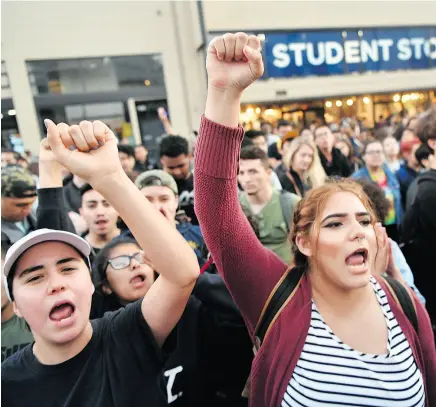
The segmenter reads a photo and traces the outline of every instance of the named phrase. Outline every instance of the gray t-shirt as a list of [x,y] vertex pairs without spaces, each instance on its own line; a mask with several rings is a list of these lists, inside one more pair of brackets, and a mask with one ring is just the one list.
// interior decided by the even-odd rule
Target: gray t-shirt
[[33,336],[26,326],[24,319],[20,318],[15,315],[10,319],[1,323],[1,345],[2,353],[1,360],[2,362],[7,358],[19,350],[23,348],[34,341]]

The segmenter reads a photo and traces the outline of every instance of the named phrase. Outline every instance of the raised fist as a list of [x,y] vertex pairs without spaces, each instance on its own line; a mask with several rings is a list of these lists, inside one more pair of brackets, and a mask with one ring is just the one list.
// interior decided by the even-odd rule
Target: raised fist
[[91,184],[95,181],[99,181],[110,175],[122,172],[122,168],[118,155],[117,140],[114,134],[105,124],[100,121],[88,122],[90,121],[83,121],[78,125],[69,126],[63,122],[57,125],[46,118],[45,122],[47,129],[47,138],[48,144],[54,155],[56,160],[74,174],[84,179]]
[[211,42],[208,48],[206,65],[207,69],[209,86],[221,90],[234,90],[240,93],[263,74],[264,68],[262,58],[260,51],[260,41],[256,36],[243,33],[232,34],[228,33],[222,36],[215,37]]

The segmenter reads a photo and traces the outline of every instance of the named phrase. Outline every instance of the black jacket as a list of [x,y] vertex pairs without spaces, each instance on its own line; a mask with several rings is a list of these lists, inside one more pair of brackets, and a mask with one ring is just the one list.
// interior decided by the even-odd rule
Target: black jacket
[[436,246],[436,170],[430,170],[419,176],[417,194],[414,202],[404,216],[402,224],[404,239],[405,241],[414,240],[418,240],[425,245],[433,241]]
[[318,150],[321,163],[326,173],[329,177],[331,176],[348,177],[351,175],[351,169],[348,161],[346,157],[342,153],[339,149],[333,147],[332,154],[332,161],[329,163],[326,158],[320,150]]
[[[280,182],[284,190],[297,195],[303,197],[310,188],[302,181],[297,173],[291,169],[288,174],[294,179],[295,185],[294,184],[289,177],[287,172],[281,174],[279,177]],[[297,186],[298,192],[296,189]]]
[[402,225],[403,249],[406,259],[414,274],[415,283],[423,295],[426,299],[426,307],[434,324],[436,324],[436,297],[434,294],[434,281],[436,270],[435,264],[436,242],[436,170],[429,170],[418,177],[418,186],[416,198],[403,217]]

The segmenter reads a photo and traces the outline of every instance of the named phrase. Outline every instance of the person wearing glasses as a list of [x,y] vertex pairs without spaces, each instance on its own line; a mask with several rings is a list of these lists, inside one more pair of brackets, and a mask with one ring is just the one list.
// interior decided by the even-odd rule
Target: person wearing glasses
[[382,188],[390,204],[389,212],[385,218],[383,223],[390,238],[396,241],[399,241],[398,225],[402,223],[403,209],[401,199],[400,185],[394,173],[390,170],[385,161],[383,146],[381,142],[377,140],[370,140],[363,145],[362,156],[365,166],[353,174],[351,178],[360,179],[366,179],[375,183]]
[[144,296],[158,277],[158,273],[155,271],[137,242],[132,237],[120,237],[107,244],[98,254],[93,261],[92,273],[92,277],[96,290],[91,309],[91,319],[102,317],[105,312],[116,310]]
[[[184,313],[176,328],[168,338],[162,349],[168,356],[164,370],[171,370],[182,364],[184,370],[178,373],[173,385],[173,395],[183,391],[183,396],[175,405],[193,407],[206,405],[242,407],[246,401],[240,396],[252,361],[251,343],[244,322],[220,275],[207,272],[200,274]],[[129,237],[119,237],[105,246],[94,259],[92,270],[93,281],[96,288],[91,309],[91,319],[101,318],[107,311],[115,311],[145,296],[154,283],[158,280],[159,274],[135,240]],[[222,371],[227,371],[226,377],[222,377]]]

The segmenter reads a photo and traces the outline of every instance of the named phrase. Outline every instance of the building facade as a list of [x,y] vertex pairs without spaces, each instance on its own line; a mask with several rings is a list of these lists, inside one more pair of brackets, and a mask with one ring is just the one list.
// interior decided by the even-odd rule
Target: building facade
[[37,152],[45,118],[74,123],[84,120],[103,119],[121,136],[132,138],[132,142],[145,142],[153,151],[157,147],[155,141],[162,129],[155,112],[159,105],[167,108],[173,125],[180,134],[188,135],[198,128],[206,97],[206,76],[204,60],[205,43],[217,33],[244,31],[258,35],[261,40],[265,64],[265,75],[244,93],[241,119],[249,127],[257,127],[261,121],[274,122],[280,118],[289,119],[301,128],[315,120],[338,121],[341,117],[358,116],[370,128],[378,119],[406,109],[410,115],[418,113],[434,102],[436,85],[436,2],[415,1],[397,2],[313,1],[227,1],[141,2],[131,1],[97,2],[2,2],[2,140],[12,140],[15,145]]
[[196,2],[139,2],[131,1],[101,2],[97,1],[79,2],[2,2],[2,141],[18,132],[25,148],[37,153],[40,139],[44,133],[43,119],[47,117],[55,120],[76,123],[82,120],[102,119],[122,136],[136,136],[135,142],[144,141],[153,151],[155,137],[163,132],[156,114],[157,106],[166,107],[175,128],[180,134],[188,135],[197,128],[204,105],[206,77],[203,54],[199,51],[201,40]]
[[358,1],[336,2],[325,1],[311,2],[257,2],[248,7],[246,2],[217,2],[205,2],[206,25],[211,36],[218,33],[244,31],[258,35],[262,42],[262,49],[265,65],[265,75],[244,93],[241,119],[249,127],[257,127],[260,121],[274,122],[280,118],[288,119],[300,127],[306,126],[315,120],[339,121],[341,117],[357,116],[370,128],[380,119],[405,110],[410,115],[417,114],[436,101],[436,25],[433,16],[436,11],[436,2],[364,2]]

